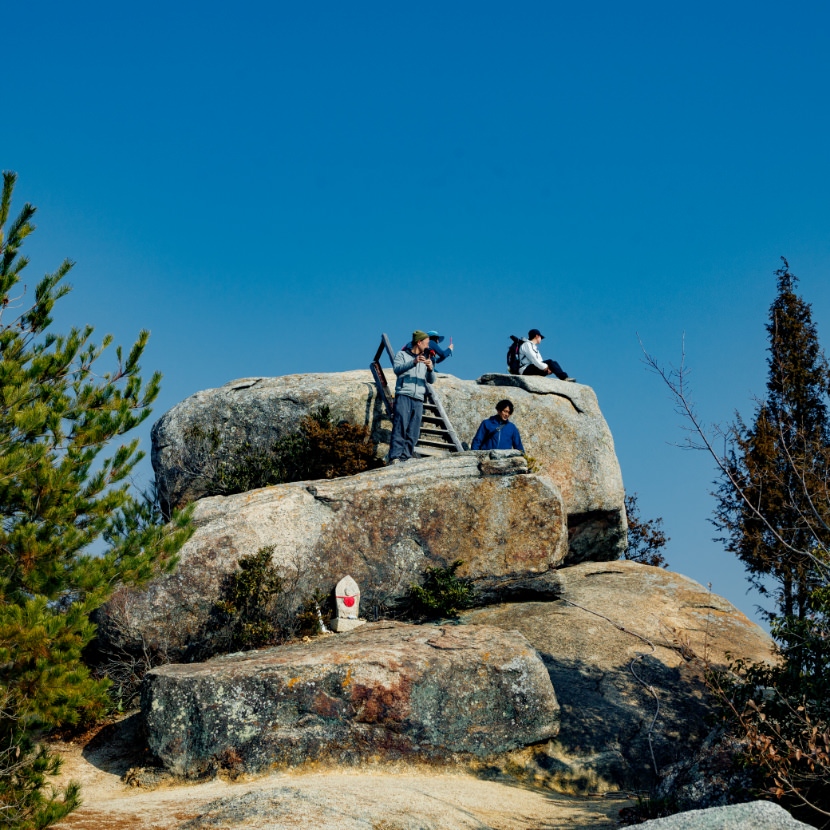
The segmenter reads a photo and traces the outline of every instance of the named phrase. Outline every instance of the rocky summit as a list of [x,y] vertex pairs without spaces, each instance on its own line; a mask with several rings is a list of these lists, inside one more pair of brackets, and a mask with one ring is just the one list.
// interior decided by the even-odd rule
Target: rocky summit
[[317,639],[313,642],[223,657],[195,665],[171,665],[151,670],[145,681],[143,703],[150,747],[171,771],[189,778],[223,767],[238,771],[261,771],[276,765],[295,764],[312,760],[333,760],[347,765],[370,758],[446,761],[457,755],[483,758],[554,737],[559,728],[559,709],[548,673],[535,650],[522,635],[486,626],[417,626],[386,622],[367,625],[348,634]]
[[[343,764],[360,761],[486,759],[487,768],[521,769],[556,786],[601,789],[646,788],[705,741],[709,710],[703,682],[704,665],[726,665],[727,653],[755,661],[772,659],[770,638],[726,601],[681,575],[619,559],[626,546],[625,494],[611,436],[591,388],[555,380],[492,374],[471,382],[440,374],[435,387],[459,436],[467,442],[501,397],[512,399],[527,455],[512,451],[466,451],[331,479],[288,483],[228,496],[206,496],[219,463],[296,431],[304,415],[325,404],[334,419],[367,426],[378,457],[386,452],[390,428],[368,371],[249,379],[197,394],[170,410],[153,428],[153,462],[167,507],[194,501],[194,535],[182,549],[175,572],[151,580],[143,589],[119,589],[99,615],[99,637],[105,651],[186,662],[210,653],[209,624],[224,582],[244,557],[268,547],[295,610],[303,599],[331,593],[344,576],[359,601],[362,620],[350,620],[353,630],[269,649],[156,667],[146,676],[141,703],[151,747],[169,770],[192,778],[222,767],[247,773],[319,759]],[[408,591],[431,569],[458,561],[458,574],[474,586],[479,606],[462,613],[457,625],[391,623]]]
[[[624,488],[611,434],[591,387],[548,378],[487,374],[475,382],[440,373],[434,386],[462,443],[470,443],[482,419],[494,414],[496,401],[508,396],[516,406],[512,420],[519,429],[528,455],[533,458],[535,471],[553,481],[561,493],[568,522],[570,545],[574,559],[618,558],[625,544]],[[391,428],[369,369],[339,373],[292,375],[274,378],[251,378],[232,381],[219,388],[201,391],[175,406],[154,425],[152,432],[152,460],[163,505],[170,507],[195,501],[208,493],[221,464],[233,459],[245,446],[264,447],[298,429],[301,418],[321,406],[329,407],[333,419],[368,426],[378,457],[386,455]]]

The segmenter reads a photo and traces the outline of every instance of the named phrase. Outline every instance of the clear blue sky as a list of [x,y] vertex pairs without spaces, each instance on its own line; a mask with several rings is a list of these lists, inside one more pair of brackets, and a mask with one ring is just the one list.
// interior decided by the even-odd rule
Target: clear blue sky
[[165,373],[157,415],[188,395],[238,377],[352,369],[366,366],[383,329],[398,346],[415,327],[440,329],[454,337],[453,373],[468,379],[502,367],[509,336],[537,326],[547,335],[543,351],[596,391],[615,438],[627,488],[638,493],[644,516],[664,516],[672,568],[702,581],[751,614],[756,598],[747,593],[742,569],[712,541],[709,459],[670,446],[684,437],[666,392],[643,367],[636,332],[664,362],[677,361],[684,331],[697,404],[708,422],[726,422],[736,409],[748,415],[765,382],[765,323],[780,255],[787,256],[824,336],[830,337],[829,7],[823,3],[526,2],[318,3],[202,2],[9,3],[3,12],[4,117],[0,140],[0,167],[19,172],[16,202],[37,204],[39,229],[28,243],[30,285],[67,256],[76,261],[73,293],[58,315],[58,326],[89,322],[128,345],[142,326],[153,331],[144,366]]

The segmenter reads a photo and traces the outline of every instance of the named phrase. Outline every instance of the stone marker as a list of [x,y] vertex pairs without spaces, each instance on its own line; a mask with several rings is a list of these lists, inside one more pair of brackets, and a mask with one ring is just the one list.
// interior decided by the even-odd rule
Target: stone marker
[[365,624],[365,620],[359,619],[360,590],[356,582],[352,577],[347,575],[340,580],[335,588],[335,595],[337,611],[337,616],[331,622],[332,630],[337,633],[347,632]]

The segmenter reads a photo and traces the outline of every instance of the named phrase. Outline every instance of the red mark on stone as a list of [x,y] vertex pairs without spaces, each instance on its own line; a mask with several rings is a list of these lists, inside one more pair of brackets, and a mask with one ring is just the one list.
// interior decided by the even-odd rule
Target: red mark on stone
[[342,599],[345,606],[351,608],[355,603],[355,597],[349,596],[344,596]]

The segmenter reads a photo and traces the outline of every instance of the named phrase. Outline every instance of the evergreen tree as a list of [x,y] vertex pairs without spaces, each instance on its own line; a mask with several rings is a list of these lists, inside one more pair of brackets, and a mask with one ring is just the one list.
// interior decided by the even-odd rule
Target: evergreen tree
[[639,514],[638,493],[625,495],[625,504],[628,527],[628,541],[626,549],[623,555],[624,559],[656,567],[668,568],[668,563],[662,551],[670,540],[663,530],[663,519],[659,517],[654,519],[645,519]]
[[779,658],[776,664],[735,661],[726,672],[710,672],[709,687],[723,717],[723,745],[727,755],[740,745],[735,770],[752,777],[757,795],[780,799],[786,807],[817,826],[826,826],[830,811],[830,611],[830,426],[828,422],[828,370],[809,305],[796,293],[797,281],[785,260],[776,274],[778,290],[767,321],[769,344],[767,391],[749,427],[739,417],[727,432],[717,432],[727,448],[721,453],[698,415],[689,394],[684,364],[668,372],[646,353],[646,363],[664,380],[690,427],[689,447],[707,450],[721,471],[714,522],[724,533],[725,546],[744,562],[751,582],[777,601],[769,615]]
[[775,594],[777,610],[772,617],[804,619],[810,608],[812,591],[823,582],[825,552],[830,538],[826,476],[830,454],[830,426],[827,408],[828,372],[809,305],[796,293],[797,279],[784,259],[784,266],[776,272],[778,293],[770,309],[767,331],[769,339],[767,395],[758,407],[753,425],[749,427],[738,417],[733,433],[734,441],[719,488],[715,524],[725,532],[724,543],[745,564],[751,582],[762,592]]
[[[19,253],[22,243],[34,229],[31,221],[36,209],[26,203],[16,218],[9,219],[16,175],[4,172],[0,216],[0,827],[39,828],[53,823],[79,803],[76,784],[59,793],[48,786],[48,777],[59,769],[60,760],[39,742],[50,728],[91,721],[105,710],[107,681],[92,678],[80,655],[95,633],[88,615],[105,601],[118,584],[146,580],[158,567],[172,567],[178,549],[190,533],[188,514],[177,514],[169,525],[162,525],[153,506],[131,494],[128,477],[141,457],[136,439],[121,444],[119,439],[147,418],[160,386],[159,373],[142,382],[139,363],[149,335],[144,330],[126,356],[118,346],[114,368],[103,372],[97,364],[112,337],[95,344],[90,326],[60,334],[49,332],[54,304],[71,289],[63,282],[72,265],[67,261],[38,282],[30,305],[19,280],[28,260]],[[103,451],[113,440],[119,443],[107,457]]]

